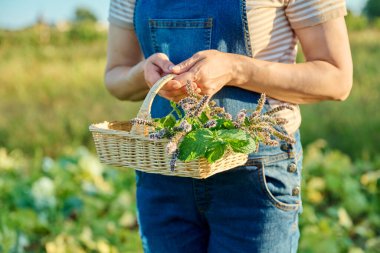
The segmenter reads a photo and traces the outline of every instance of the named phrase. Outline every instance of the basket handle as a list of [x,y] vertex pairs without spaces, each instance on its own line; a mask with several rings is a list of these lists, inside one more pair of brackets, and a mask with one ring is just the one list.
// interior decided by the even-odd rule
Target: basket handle
[[[169,81],[173,79],[176,75],[174,74],[169,74],[161,78],[152,86],[144,100],[137,115],[137,118],[148,120],[152,119],[151,118],[151,108],[153,101],[155,97],[158,93],[161,88]],[[152,127],[139,125],[133,125],[130,132],[141,135],[145,135],[146,136],[148,134]]]
[[152,86],[144,100],[137,115],[138,118],[145,119],[151,119],[151,108],[153,101],[155,97],[158,93],[161,88],[169,81],[173,79],[176,75],[174,74],[169,74],[161,78]]

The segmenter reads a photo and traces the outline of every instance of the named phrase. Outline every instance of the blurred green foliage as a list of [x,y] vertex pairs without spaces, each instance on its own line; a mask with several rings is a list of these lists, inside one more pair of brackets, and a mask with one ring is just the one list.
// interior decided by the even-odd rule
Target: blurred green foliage
[[63,252],[67,253],[94,252],[104,253],[119,252],[139,252],[140,244],[135,216],[134,177],[131,171],[123,173],[109,167],[105,167],[100,164],[97,157],[84,148],[79,148],[75,150],[67,150],[61,155],[55,159],[37,154],[31,159],[26,158],[19,150],[8,153],[5,149],[0,149],[0,251],[5,253],[12,252],[47,252],[56,253]]
[[373,22],[373,27],[378,30],[380,30],[380,17],[376,18],[375,18]]
[[354,81],[352,90],[348,99],[343,102],[325,102],[301,106],[302,116],[302,121],[301,130],[303,143],[307,145],[317,139],[321,138],[327,140],[331,147],[342,151],[355,159],[369,159],[379,153],[380,149],[380,116],[377,106],[377,101],[380,101],[380,88],[379,84],[380,76],[380,64],[377,63],[380,58],[380,30],[371,29],[367,29],[362,31],[351,32],[349,34],[354,65]]
[[68,39],[73,42],[79,41],[84,42],[93,41],[98,40],[102,38],[104,33],[99,32],[96,28],[96,24],[97,18],[89,9],[82,7],[78,7],[75,11],[75,15],[72,23],[68,32]]
[[[55,159],[38,154],[31,159],[16,150],[9,153],[4,149],[0,149],[0,201],[2,205],[0,212],[0,252],[97,252],[101,253],[132,252],[142,252],[135,214],[136,207],[134,174],[132,169],[116,169],[100,164],[97,157],[82,147],[75,150],[69,149]],[[303,180],[302,184],[303,212],[300,219],[301,236],[299,252],[309,253],[337,253],[341,252],[360,253],[377,253],[380,248],[380,157],[372,163],[362,161],[352,162],[348,156],[336,150],[327,150],[325,141],[317,141],[306,148],[304,155]]]
[[95,41],[100,39],[105,36],[101,33],[95,29],[94,28],[94,24],[90,22],[80,22],[78,23],[74,23],[71,27],[68,32],[68,39],[72,42],[81,41],[79,42],[84,42]]
[[93,23],[97,21],[97,18],[95,14],[88,9],[84,7],[78,7],[75,11],[74,22],[77,23],[85,22],[89,22]]
[[[80,25],[66,24],[54,28],[42,24],[20,31],[0,31],[0,115],[0,252],[115,252],[142,252],[136,225],[134,193],[135,189],[133,172],[128,170],[124,172],[100,165],[94,155],[94,145],[88,128],[89,124],[106,120],[126,120],[134,117],[141,103],[121,102],[109,95],[102,83],[106,56],[106,32],[95,23],[80,21]],[[380,66],[377,61],[380,57],[380,30],[375,21],[368,23],[364,17],[348,16],[347,20],[355,68],[353,91],[346,102],[328,102],[302,106],[303,123],[301,130],[304,146],[308,146],[305,155],[302,189],[304,208],[300,221],[301,231],[300,252],[310,253],[329,252],[369,253],[380,252],[380,223],[379,219],[380,195],[379,189],[380,167],[380,116],[376,105],[380,98]],[[325,139],[332,150],[322,141],[314,142],[320,138]]]
[[352,12],[348,12],[348,14],[346,17],[346,23],[350,31],[360,31],[368,28],[369,24],[368,20],[366,16],[358,15],[353,14]]
[[309,145],[306,150],[304,160],[302,188],[303,210],[300,221],[301,233],[300,252],[333,253],[344,252],[357,253],[361,252],[371,253],[380,252],[380,155],[372,163],[359,160],[353,163],[348,156],[337,150],[329,150],[325,141],[319,140]]
[[380,17],[380,1],[378,0],[367,0],[366,4],[363,11],[364,13],[365,14],[371,19],[378,17]]
[[0,93],[1,100],[0,105],[0,145],[10,150],[19,148],[30,155],[39,150],[48,155],[57,155],[61,153],[63,147],[84,145],[93,148],[92,138],[88,130],[89,124],[106,120],[123,120],[131,118],[139,107],[141,103],[135,103],[118,101],[107,92],[103,84],[106,48],[106,32],[99,32],[102,38],[95,41],[72,41],[68,38],[69,26],[64,31],[60,31],[56,28],[50,30],[51,38],[40,40],[39,35],[40,26],[23,31],[11,32],[4,31],[0,33],[5,38],[0,47],[0,82],[2,86]]

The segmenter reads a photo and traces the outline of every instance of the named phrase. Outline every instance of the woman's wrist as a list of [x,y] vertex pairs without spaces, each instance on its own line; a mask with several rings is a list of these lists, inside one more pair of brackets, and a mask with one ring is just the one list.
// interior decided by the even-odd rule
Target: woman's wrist
[[231,56],[230,62],[231,66],[231,81],[227,84],[231,86],[242,87],[249,83],[253,83],[253,80],[249,80],[253,77],[252,72],[254,71],[255,65],[251,62],[255,59],[245,56],[236,54],[230,54]]

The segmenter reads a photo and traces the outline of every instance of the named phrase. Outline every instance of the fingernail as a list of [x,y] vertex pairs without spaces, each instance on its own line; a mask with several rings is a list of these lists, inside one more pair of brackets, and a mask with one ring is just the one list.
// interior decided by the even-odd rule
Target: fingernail
[[174,65],[171,65],[168,67],[169,71],[171,71],[173,69]]
[[180,70],[180,67],[178,66],[172,66],[171,68],[172,72],[173,70],[176,71]]

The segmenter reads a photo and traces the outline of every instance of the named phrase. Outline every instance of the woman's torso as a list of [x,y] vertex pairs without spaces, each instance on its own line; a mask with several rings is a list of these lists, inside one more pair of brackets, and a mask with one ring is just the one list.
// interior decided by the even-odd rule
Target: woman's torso
[[[177,63],[188,58],[200,50],[215,49],[224,52],[234,53],[251,56],[257,59],[291,64],[295,62],[297,50],[297,39],[293,29],[301,26],[312,25],[320,19],[326,18],[330,15],[336,15],[344,10],[344,1],[329,2],[328,6],[325,1],[309,2],[293,0],[235,0],[223,1],[223,5],[219,1],[185,0],[178,1],[158,0],[112,0],[109,19],[111,23],[129,28],[135,29],[145,57],[157,52],[163,52],[167,54],[172,62]],[[257,93],[236,88],[226,87],[213,97],[232,114],[243,108],[249,109],[255,106],[258,97]],[[285,127],[288,133],[293,133],[299,128],[301,121],[300,111],[298,105],[291,105],[294,111],[285,110],[278,113],[280,117],[286,118],[289,122]],[[170,109],[168,102],[161,98],[157,98],[154,104],[153,116],[160,117],[165,115]],[[273,107],[283,104],[284,102],[269,98],[267,107]]]

